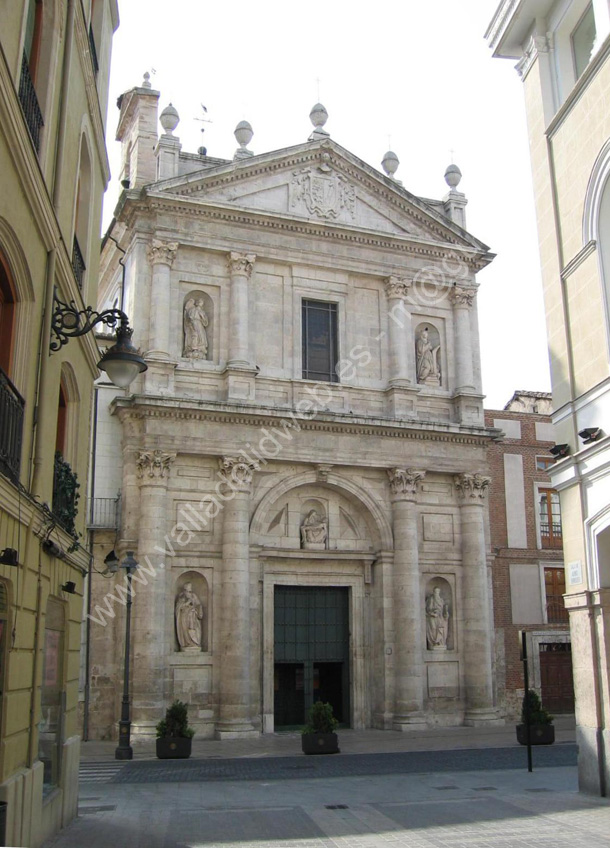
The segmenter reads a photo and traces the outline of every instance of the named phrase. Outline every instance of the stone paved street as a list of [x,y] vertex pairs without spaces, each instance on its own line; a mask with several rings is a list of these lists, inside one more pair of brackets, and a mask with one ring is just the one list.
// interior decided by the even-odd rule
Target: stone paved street
[[[570,741],[534,750],[534,773],[527,774],[524,748],[509,744],[506,730],[506,746],[389,753],[364,752],[327,757],[238,755],[227,759],[203,754],[192,760],[166,762],[140,758],[128,763],[84,761],[81,768],[80,817],[44,848],[233,848],[371,848],[384,845],[393,848],[599,848],[610,845],[610,802],[577,793],[574,745]],[[360,737],[354,740],[363,749],[367,742]]]

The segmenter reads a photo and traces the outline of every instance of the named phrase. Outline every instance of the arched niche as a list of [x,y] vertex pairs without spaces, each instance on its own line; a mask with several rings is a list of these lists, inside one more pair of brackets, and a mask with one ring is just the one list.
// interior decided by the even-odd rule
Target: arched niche
[[190,570],[180,574],[176,581],[173,602],[174,634],[174,651],[179,652],[197,652],[196,646],[190,646],[194,649],[186,651],[181,646],[178,633],[177,610],[177,602],[183,592],[188,592],[187,585],[190,584],[192,590],[201,604],[202,616],[200,620],[201,630],[201,644],[198,650],[207,652],[209,643],[209,613],[210,609],[209,598],[209,587],[205,576],[194,570]]
[[328,500],[318,498],[308,498],[301,503],[299,523],[301,547],[306,550],[322,550],[328,547]]
[[423,321],[415,329],[415,356],[416,378],[418,384],[435,387],[442,386],[441,361],[441,337],[438,329],[431,321]]
[[425,591],[425,606],[424,610],[426,625],[426,646],[428,650],[437,651],[443,651],[454,650],[454,627],[455,611],[452,587],[446,579],[438,575],[428,580]]
[[201,360],[214,360],[214,305],[211,296],[202,290],[193,289],[184,297],[182,307],[182,356],[194,361]]

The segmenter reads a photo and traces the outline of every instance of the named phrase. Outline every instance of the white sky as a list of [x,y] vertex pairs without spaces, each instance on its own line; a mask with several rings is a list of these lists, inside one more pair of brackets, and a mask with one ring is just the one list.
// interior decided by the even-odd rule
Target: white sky
[[[468,196],[467,228],[498,256],[478,277],[483,383],[487,408],[502,408],[516,389],[550,390],[549,370],[522,86],[511,61],[493,59],[483,36],[499,0],[394,0],[368,4],[334,0],[293,3],[277,0],[215,2],[198,0],[120,0],[121,24],[114,38],[108,123],[108,146],[113,177],[105,202],[104,229],[110,221],[118,193],[119,145],[114,139],[118,115],[115,105],[119,93],[141,84],[144,71],[150,71],[152,87],[161,91],[160,111],[171,101],[182,118],[176,131],[186,152],[195,152],[203,142],[211,156],[231,159],[237,144],[232,133],[238,120],[247,119],[255,131],[249,149],[261,153],[304,142],[312,130],[308,115],[318,96],[330,115],[325,128],[334,140],[377,169],[389,143],[402,162],[395,176],[415,195],[440,199],[448,190],[442,176],[453,155],[464,176],[459,187]],[[202,102],[212,123],[199,123]]]

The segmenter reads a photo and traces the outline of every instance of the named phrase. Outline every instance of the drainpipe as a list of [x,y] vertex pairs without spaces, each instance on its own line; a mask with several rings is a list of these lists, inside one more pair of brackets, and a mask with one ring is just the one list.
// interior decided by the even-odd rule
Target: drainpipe
[[[91,621],[90,617],[92,598],[93,548],[93,532],[89,530],[89,557],[87,587],[87,608],[85,650],[85,678],[83,724],[83,741],[88,741],[89,737],[90,676],[90,649]],[[93,526],[95,506],[94,502],[96,462],[97,424],[98,401],[99,395],[98,388],[94,384],[93,391],[93,417],[91,446],[90,499],[89,522]]]

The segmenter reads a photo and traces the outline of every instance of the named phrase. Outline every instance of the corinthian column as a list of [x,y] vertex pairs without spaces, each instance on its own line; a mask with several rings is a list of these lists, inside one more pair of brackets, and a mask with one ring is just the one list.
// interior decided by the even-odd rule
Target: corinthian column
[[169,359],[170,333],[170,270],[176,255],[179,243],[171,242],[164,242],[154,238],[148,250],[148,257],[152,267],[152,280],[150,310],[150,320],[149,353],[155,357]]
[[233,738],[256,733],[252,727],[250,710],[250,612],[249,561],[249,511],[252,479],[254,466],[240,457],[224,457],[220,462],[220,468],[226,479],[227,499],[223,512],[222,571],[220,636],[218,663],[220,678],[220,701],[219,720],[216,726],[216,738]]
[[409,375],[410,353],[412,345],[411,316],[405,307],[405,300],[408,294],[411,281],[401,277],[391,276],[386,279],[386,290],[389,306],[388,316],[389,320],[389,379],[390,385],[402,384],[411,382]]
[[407,730],[424,723],[423,708],[423,661],[420,577],[418,553],[418,540],[416,502],[417,488],[425,476],[425,472],[408,469],[393,468],[388,470],[392,505],[394,541],[393,598],[395,653],[395,698],[394,729]]
[[460,474],[453,478],[460,500],[462,551],[464,642],[464,672],[466,704],[465,724],[474,726],[496,720],[498,716],[493,706],[492,663],[490,623],[490,598],[488,589],[486,547],[484,529],[484,515],[485,499],[491,478],[476,474]]
[[466,391],[474,391],[473,351],[471,337],[471,331],[470,309],[473,305],[476,294],[476,288],[471,288],[455,285],[451,291],[450,297],[454,308],[455,324],[456,392]]
[[228,265],[231,277],[230,296],[230,329],[228,366],[251,367],[249,353],[249,318],[248,285],[256,258],[255,254],[243,254],[231,252]]
[[140,487],[140,504],[138,561],[141,567],[133,579],[134,594],[133,605],[134,627],[132,663],[133,673],[133,735],[151,739],[155,734],[155,726],[164,713],[169,692],[169,648],[166,623],[167,606],[166,535],[169,529],[169,502],[167,488],[171,466],[177,454],[157,450],[136,452],[135,465]]

